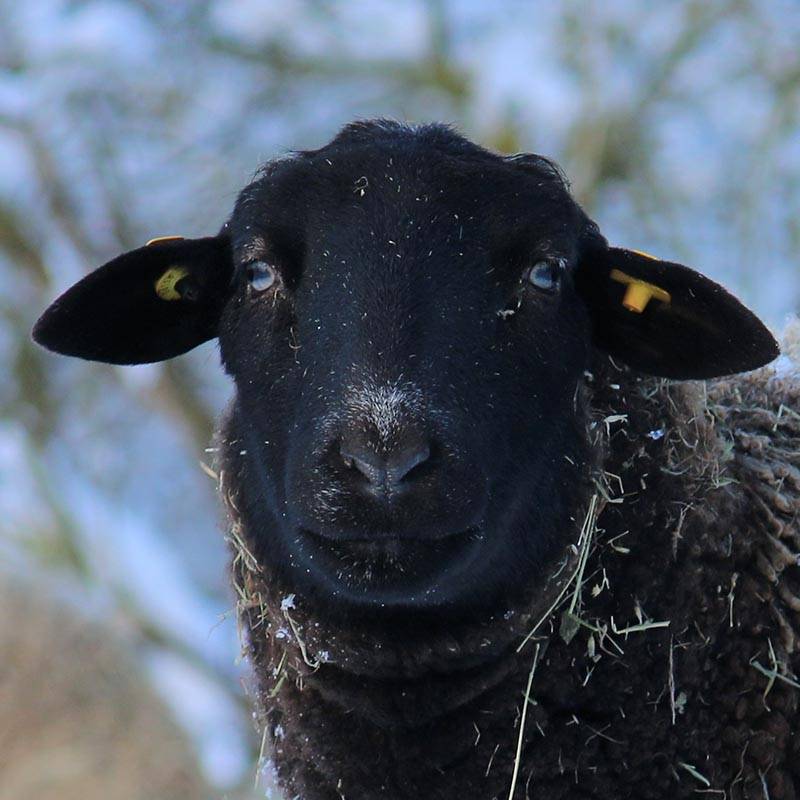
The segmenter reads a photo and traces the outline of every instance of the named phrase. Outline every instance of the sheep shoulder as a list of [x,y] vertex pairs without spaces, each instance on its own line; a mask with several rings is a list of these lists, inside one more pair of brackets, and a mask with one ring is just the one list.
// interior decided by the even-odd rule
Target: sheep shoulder
[[[738,662],[741,671],[747,666],[750,692],[742,692],[733,715],[742,719],[733,725],[737,742],[747,738],[751,755],[765,784],[769,786],[769,772],[775,772],[773,797],[795,797],[800,790],[800,739],[796,733],[800,719],[800,371],[795,360],[787,359],[776,368],[766,368],[742,378],[716,382],[709,390],[709,407],[723,437],[730,443],[731,473],[746,501],[736,536],[740,556],[736,592],[739,606],[733,604],[733,623],[742,636],[742,652]],[[786,351],[793,353],[793,342],[800,340],[791,330]]]
[[622,785],[640,797],[692,797],[696,791],[724,792],[731,798],[771,797],[792,800],[800,796],[800,628],[800,380],[794,369],[769,369],[708,383],[671,383],[613,369],[597,367],[591,399],[593,414],[590,427],[604,453],[596,497],[598,504],[589,560],[573,604],[552,618],[545,659],[536,673],[535,724],[546,733],[529,757],[536,782],[558,786],[557,771],[570,772],[601,795],[612,796]]
[[[769,796],[776,799],[800,797],[800,741],[796,733],[800,719],[800,370],[790,357],[784,357],[783,363],[745,375],[710,382],[700,394],[699,403],[710,443],[705,452],[714,458],[698,458],[705,485],[700,491],[693,541],[688,543],[684,563],[703,562],[701,590],[695,589],[697,612],[717,606],[717,618],[724,599],[728,618],[707,633],[714,662],[708,661],[701,666],[715,677],[720,748],[719,759],[739,781],[727,785],[731,797]],[[793,336],[790,330],[788,353],[792,353]]]

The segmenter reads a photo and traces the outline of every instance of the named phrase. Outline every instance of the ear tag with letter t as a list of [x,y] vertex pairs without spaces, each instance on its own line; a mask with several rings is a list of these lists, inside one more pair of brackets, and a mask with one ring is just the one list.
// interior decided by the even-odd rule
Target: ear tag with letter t
[[631,312],[642,314],[652,298],[666,304],[671,303],[671,295],[663,289],[657,286],[633,277],[617,269],[612,269],[609,276],[614,281],[627,286],[622,302],[623,306]]

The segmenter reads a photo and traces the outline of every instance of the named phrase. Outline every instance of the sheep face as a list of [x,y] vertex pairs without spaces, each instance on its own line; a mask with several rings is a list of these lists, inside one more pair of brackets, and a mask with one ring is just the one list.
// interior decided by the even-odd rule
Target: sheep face
[[580,382],[596,347],[641,371],[674,378],[702,378],[756,368],[776,355],[778,347],[760,322],[722,288],[686,267],[609,246],[570,195],[556,167],[538,155],[503,159],[438,125],[414,129],[382,122],[350,125],[327,147],[270,163],[240,196],[232,216],[216,238],[160,242],[122,255],[75,285],[46,311],[33,332],[37,341],[58,352],[121,364],[165,359],[218,335],[224,364],[236,385],[236,398],[222,438],[228,474],[235,475],[244,519],[258,553],[291,586],[330,602],[331,609],[452,608],[501,603],[534,576],[575,527],[571,520],[591,458]]
[[514,586],[549,553],[568,508],[564,495],[584,457],[583,420],[575,413],[576,395],[589,353],[590,320],[571,280],[577,255],[593,229],[547,161],[532,158],[522,162],[499,158],[454,137],[435,144],[386,132],[362,141],[358,128],[322,151],[277,162],[241,195],[229,226],[235,263],[232,298],[223,312],[219,335],[223,360],[238,389],[233,424],[246,487],[248,526],[266,536],[264,551],[308,590],[326,592],[350,603],[419,606],[480,601]]

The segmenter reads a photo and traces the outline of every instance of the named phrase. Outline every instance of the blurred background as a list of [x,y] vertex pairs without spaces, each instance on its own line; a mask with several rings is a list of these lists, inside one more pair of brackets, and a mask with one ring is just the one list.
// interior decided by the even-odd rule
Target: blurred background
[[676,0],[670,3],[482,0],[195,0],[0,0],[0,475],[0,765],[0,800],[251,797],[269,794],[269,777],[257,773],[259,747],[242,687],[247,665],[241,664],[214,483],[203,471],[210,433],[231,392],[212,342],[170,363],[124,369],[54,357],[32,346],[28,333],[39,312],[60,292],[96,265],[159,234],[214,234],[260,162],[291,149],[321,146],[352,118],[379,116],[452,122],[476,141],[504,152],[535,151],[557,158],[572,180],[574,191],[611,240],[695,266],[732,288],[777,330],[800,305],[800,7],[795,0]]

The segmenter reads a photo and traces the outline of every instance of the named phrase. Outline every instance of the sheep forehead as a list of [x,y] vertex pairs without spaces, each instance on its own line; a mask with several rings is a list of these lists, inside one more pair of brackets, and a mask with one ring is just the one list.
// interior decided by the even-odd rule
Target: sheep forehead
[[[535,186],[542,195],[569,195],[569,185],[559,167],[544,156],[532,153],[521,153],[505,156],[489,151],[442,125],[400,125],[382,120],[347,126],[329,143],[316,150],[296,151],[270,159],[260,169],[254,181],[243,190],[239,199],[242,212],[252,205],[257,206],[265,191],[269,194],[272,187],[281,186],[292,190],[281,194],[282,200],[304,194],[316,196],[326,184],[341,187],[356,199],[374,195],[376,186],[381,183],[396,202],[401,187],[397,181],[416,184],[416,188],[440,189],[442,180],[459,186],[461,195],[466,181],[471,181],[476,190],[485,188],[487,181],[500,180],[507,186]],[[513,176],[514,184],[507,183]]]
[[[310,253],[356,248],[357,253],[336,253],[349,264],[367,249],[387,265],[409,256],[408,249],[441,258],[444,251],[460,254],[470,246],[508,241],[509,236],[541,239],[563,236],[571,240],[575,205],[556,166],[542,157],[530,154],[505,157],[489,152],[442,126],[407,126],[381,120],[349,126],[327,146],[313,151],[301,151],[268,162],[254,181],[241,192],[234,214],[234,247],[241,261],[261,257],[277,230],[294,242],[304,241]],[[330,269],[330,259],[319,258],[320,264]],[[427,237],[439,237],[424,248]]]

